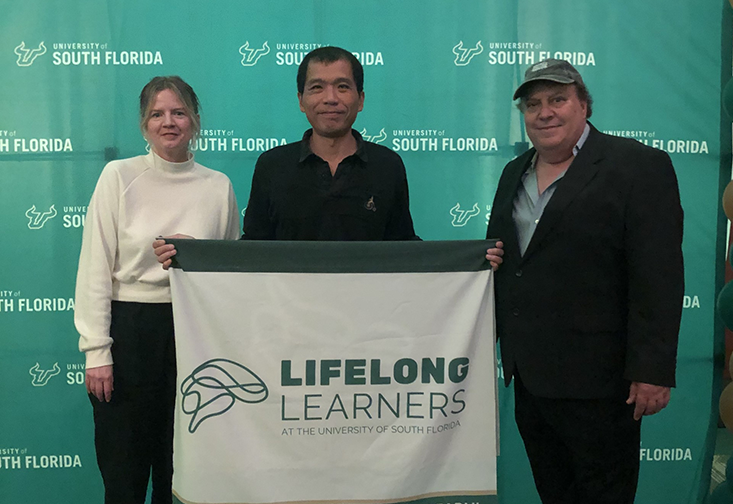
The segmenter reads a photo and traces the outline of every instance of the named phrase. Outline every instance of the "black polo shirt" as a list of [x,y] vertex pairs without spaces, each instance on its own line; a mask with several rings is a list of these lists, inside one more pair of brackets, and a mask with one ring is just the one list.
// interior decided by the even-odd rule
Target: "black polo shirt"
[[249,200],[244,219],[244,239],[267,240],[313,240],[346,241],[403,240],[420,239],[415,235],[409,208],[408,188],[404,165],[398,154],[383,146],[364,141],[359,133],[352,129],[357,145],[357,152],[341,161],[333,177],[327,162],[313,153],[308,145],[313,130],[307,130],[301,141],[274,148],[262,154],[256,163]]

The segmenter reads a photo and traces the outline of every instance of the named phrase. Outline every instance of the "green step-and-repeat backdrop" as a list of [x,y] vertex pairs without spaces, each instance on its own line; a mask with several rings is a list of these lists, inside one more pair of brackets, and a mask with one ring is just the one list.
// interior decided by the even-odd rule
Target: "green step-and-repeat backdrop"
[[[255,160],[267,148],[298,140],[308,125],[296,102],[296,68],[309,49],[336,44],[354,52],[365,67],[365,106],[354,127],[366,137],[400,153],[408,169],[412,212],[418,234],[426,240],[483,239],[494,193],[503,165],[529,146],[520,115],[510,98],[527,66],[547,57],[566,58],[580,70],[595,99],[593,123],[602,131],[639,140],[669,153],[677,170],[685,214],[686,293],[678,362],[678,384],[669,407],[662,414],[644,420],[638,503],[700,503],[708,489],[717,414],[716,358],[722,362],[722,332],[714,313],[715,294],[722,283],[725,223],[720,208],[721,187],[730,180],[731,122],[721,114],[721,88],[731,76],[731,8],[726,0],[669,1],[509,0],[360,0],[228,0],[171,2],[120,0],[0,0],[0,501],[15,504],[56,502],[95,503],[102,501],[102,486],[94,455],[91,408],[84,390],[84,356],[78,352],[73,317],[75,276],[86,207],[100,171],[108,160],[142,154],[147,147],[138,129],[137,98],[142,87],[152,76],[178,74],[190,83],[202,99],[202,135],[195,158],[204,165],[225,172],[233,182],[241,209],[246,205]],[[501,446],[498,502],[529,504],[539,503],[513,417],[512,392],[501,387]]]

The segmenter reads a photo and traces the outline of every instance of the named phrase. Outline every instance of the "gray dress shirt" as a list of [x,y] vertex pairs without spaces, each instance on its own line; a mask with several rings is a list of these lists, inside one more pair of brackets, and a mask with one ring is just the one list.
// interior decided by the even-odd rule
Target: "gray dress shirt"
[[[559,182],[565,174],[567,169],[560,174],[545,190],[542,194],[539,194],[536,168],[537,154],[535,154],[527,170],[522,177],[522,182],[517,191],[513,207],[513,217],[521,254],[524,255],[544,211],[555,191]],[[586,123],[583,133],[573,149],[573,157],[577,155],[588,137],[591,127]]]

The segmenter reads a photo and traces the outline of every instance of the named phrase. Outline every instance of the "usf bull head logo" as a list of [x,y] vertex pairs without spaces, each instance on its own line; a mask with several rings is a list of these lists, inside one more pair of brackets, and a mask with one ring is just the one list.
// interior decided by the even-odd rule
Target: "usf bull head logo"
[[29,371],[32,377],[32,385],[36,387],[45,386],[52,377],[58,375],[61,371],[57,363],[55,363],[51,369],[47,370],[41,369],[39,363],[36,363]]
[[364,140],[375,143],[380,143],[387,139],[387,135],[383,127],[378,135],[368,135],[366,129],[363,129],[360,133]]
[[261,57],[269,53],[270,49],[267,41],[265,41],[262,47],[257,49],[250,49],[248,41],[239,48],[239,53],[242,54],[242,59],[241,64],[244,66],[252,66],[256,64]]
[[453,47],[453,52],[456,57],[454,62],[456,66],[465,66],[477,55],[483,52],[484,49],[479,40],[474,48],[464,48],[462,40],[457,45]]
[[464,210],[460,209],[460,205],[458,202],[454,207],[450,209],[450,215],[453,217],[452,222],[453,227],[464,227],[471,218],[477,215],[481,212],[480,208],[476,202],[473,206],[471,210]]
[[25,215],[29,219],[28,228],[34,230],[42,228],[48,220],[54,218],[57,214],[57,212],[54,205],[51,206],[48,211],[44,212],[40,212],[36,210],[36,206],[34,204],[31,208],[26,211]]
[[37,48],[26,48],[24,42],[20,42],[22,43],[14,49],[15,54],[18,56],[17,65],[24,67],[30,66],[38,56],[45,54],[47,50],[45,46],[43,40]]
[[205,420],[225,413],[231,409],[236,402],[255,404],[265,401],[269,394],[268,388],[262,379],[247,367],[228,359],[219,358],[209,360],[200,365],[188,376],[184,379],[181,385],[182,400],[181,407],[184,414],[191,415],[188,431],[193,434]]

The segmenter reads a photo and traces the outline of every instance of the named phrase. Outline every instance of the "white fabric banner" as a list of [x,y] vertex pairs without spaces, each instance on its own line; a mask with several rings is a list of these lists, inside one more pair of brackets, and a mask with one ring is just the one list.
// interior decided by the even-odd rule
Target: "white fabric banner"
[[493,277],[491,271],[422,273],[267,273],[189,272],[171,269],[174,308],[178,377],[174,459],[174,495],[184,503],[364,502],[458,502],[454,497],[477,503],[496,493],[496,386],[494,358]]

